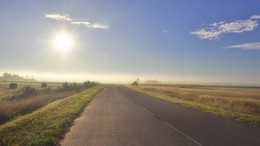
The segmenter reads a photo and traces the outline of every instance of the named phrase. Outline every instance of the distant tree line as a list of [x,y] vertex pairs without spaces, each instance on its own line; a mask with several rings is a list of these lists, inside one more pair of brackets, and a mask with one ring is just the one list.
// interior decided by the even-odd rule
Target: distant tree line
[[96,82],[86,81],[82,84],[78,83],[71,83],[69,84],[68,82],[64,82],[61,87],[56,90],[58,91],[79,91],[83,89],[87,89],[92,87],[98,84]]
[[4,72],[2,76],[0,76],[0,81],[24,81],[31,82],[36,81],[33,77],[29,78],[28,75],[26,78],[22,77],[17,74],[5,73]]
[[[18,98],[16,99],[22,98],[34,96],[40,93],[41,92],[45,93],[58,92],[62,92],[66,91],[73,92],[79,92],[87,89],[97,85],[97,83],[95,82],[87,81],[82,84],[83,83],[72,83],[64,82],[60,87],[56,89],[51,89],[50,87],[46,87],[48,86],[47,83],[41,83],[41,88],[40,90],[30,86],[25,86],[18,90],[13,96],[13,98]],[[18,88],[18,84],[16,83],[10,83],[9,85],[9,89],[16,89]]]
[[143,83],[146,84],[161,84],[161,82],[156,80],[147,80]]
[[[143,82],[143,84],[147,84],[152,85],[163,84],[159,81],[155,80],[147,80]],[[134,86],[138,86],[140,83],[140,81],[138,77],[137,80],[136,80],[130,85]]]

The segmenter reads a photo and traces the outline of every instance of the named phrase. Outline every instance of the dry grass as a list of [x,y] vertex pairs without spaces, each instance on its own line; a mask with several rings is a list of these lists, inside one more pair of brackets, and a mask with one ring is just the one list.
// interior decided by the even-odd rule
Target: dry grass
[[11,83],[5,82],[0,82],[0,93],[4,94],[8,93],[8,96],[0,97],[0,124],[2,124],[6,122],[15,118],[15,117],[23,115],[28,114],[48,104],[59,99],[72,95],[87,89],[96,85],[96,83],[92,82],[86,82],[83,84],[75,84],[77,83],[70,84],[66,83],[66,87],[65,88],[65,83],[47,83],[49,87],[45,88],[41,88],[41,83],[39,82],[30,83],[26,82],[19,82],[18,85],[19,89],[12,90],[8,89],[8,85]]
[[6,101],[0,105],[0,124],[2,124],[18,116],[30,113],[36,110],[37,109],[42,107],[54,101],[62,98],[67,97],[73,94],[74,94],[74,92],[68,91],[64,92],[60,92],[48,94],[41,94],[33,97],[18,99],[20,100],[14,100]]
[[[38,90],[42,90],[41,85],[42,82],[15,82],[18,84],[18,88],[13,90],[12,89],[8,89],[11,82],[0,82],[0,104],[1,104],[3,100],[4,101],[10,97],[16,92],[23,88],[23,87],[28,86],[32,87]],[[56,89],[62,85],[62,83],[47,82],[48,88]]]
[[104,88],[101,86],[97,86],[89,89],[81,93],[70,96],[56,101],[51,103],[44,107],[30,114],[24,115],[25,116],[20,116],[13,120],[7,123],[0,126],[0,146],[44,146],[48,146],[59,145],[59,141],[62,137],[66,131],[68,131],[72,123],[79,115],[90,101],[94,98],[96,94],[100,92]]
[[232,111],[249,114],[256,115],[260,115],[260,88],[252,88],[234,87],[230,87],[196,86],[189,86],[181,85],[183,86],[178,85],[166,86],[150,86],[144,85],[140,87],[147,91],[157,92],[161,94],[177,98],[202,104],[215,107],[221,108]]

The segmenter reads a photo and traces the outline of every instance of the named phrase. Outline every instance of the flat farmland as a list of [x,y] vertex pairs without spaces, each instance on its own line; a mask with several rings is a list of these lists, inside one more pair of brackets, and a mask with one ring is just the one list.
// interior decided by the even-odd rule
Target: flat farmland
[[[2,103],[1,101],[3,101],[7,99],[12,96],[18,91],[23,88],[23,87],[28,86],[32,87],[38,90],[39,90],[43,89],[41,87],[42,82],[2,82],[1,80],[0,85],[0,104]],[[62,85],[62,83],[56,82],[44,82],[47,83],[47,87],[52,89],[56,89]],[[17,89],[9,89],[9,84],[11,83],[17,83],[18,85]]]
[[19,88],[13,89],[9,89],[9,84],[13,82],[0,82],[0,125],[5,123],[16,118],[16,117],[28,114],[55,101],[83,91],[97,84],[93,82],[88,81],[83,83],[57,83],[43,82],[48,85],[45,87],[41,87],[42,82],[16,82]]
[[149,94],[156,95],[169,101],[178,100],[174,102],[176,102],[192,107],[200,109],[220,115],[226,117],[246,122],[253,123],[259,125],[260,115],[260,87],[249,87],[227,86],[211,86],[189,85],[147,85],[143,84],[136,88],[138,91],[145,92]]

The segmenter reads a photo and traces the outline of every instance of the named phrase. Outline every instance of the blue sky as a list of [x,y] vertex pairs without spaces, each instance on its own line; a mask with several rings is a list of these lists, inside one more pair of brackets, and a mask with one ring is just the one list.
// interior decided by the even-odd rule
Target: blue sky
[[[60,81],[79,81],[88,79],[103,82],[110,82],[127,83],[138,78],[142,80],[153,79],[173,83],[220,84],[260,85],[260,0],[214,0],[210,1],[204,0],[193,1],[189,0],[145,0],[141,1],[135,0],[130,1],[120,0],[78,0],[68,1],[48,0],[43,1],[29,0],[25,1],[11,0],[0,2],[0,50],[1,54],[0,61],[0,73],[7,72],[18,73],[22,75],[33,75],[37,80]],[[73,40],[74,44],[67,53],[59,52],[52,44],[55,35],[62,32],[67,33]]]

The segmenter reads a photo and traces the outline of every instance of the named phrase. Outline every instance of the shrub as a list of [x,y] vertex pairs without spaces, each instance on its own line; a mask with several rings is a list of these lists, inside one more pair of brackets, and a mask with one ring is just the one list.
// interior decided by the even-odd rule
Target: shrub
[[49,88],[44,88],[40,91],[42,92],[48,94],[52,92],[52,91],[51,87],[47,87]]
[[10,83],[9,85],[9,89],[17,89],[18,85],[17,83]]
[[94,82],[86,81],[88,82],[84,82],[83,85],[84,88],[88,88],[92,87],[96,85],[96,83]]
[[13,97],[17,98],[24,98],[36,95],[38,94],[38,92],[35,88],[28,86],[26,86],[19,90],[19,92],[17,93],[18,94]]
[[62,89],[66,90],[69,89],[69,85],[68,82],[65,82],[64,84],[63,82]]
[[55,91],[59,92],[64,91],[71,91],[80,92],[81,90],[90,88],[96,85],[96,83],[94,82],[86,81],[88,82],[84,82],[83,84],[76,83],[70,84],[68,82],[64,82],[61,87],[55,90]]

